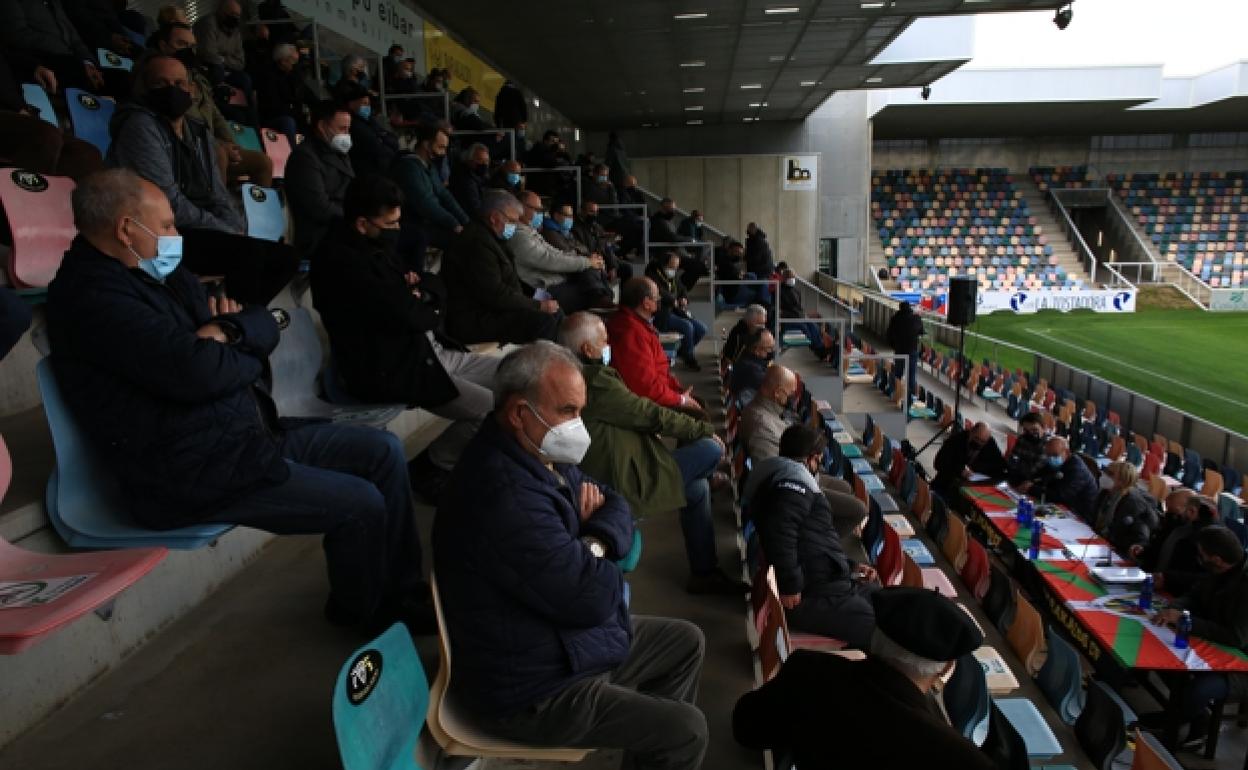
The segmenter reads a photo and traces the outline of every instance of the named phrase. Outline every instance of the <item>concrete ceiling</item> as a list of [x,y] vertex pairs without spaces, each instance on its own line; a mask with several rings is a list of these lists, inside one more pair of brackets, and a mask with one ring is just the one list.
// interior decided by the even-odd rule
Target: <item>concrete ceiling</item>
[[[539,4],[492,2],[412,2],[422,13],[476,53],[550,103],[582,128],[599,130],[649,125],[680,125],[699,120],[706,125],[755,119],[788,120],[804,118],[836,90],[890,87],[918,87],[936,80],[960,66],[964,61],[928,61],[871,65],[871,61],[918,17],[1049,9],[1067,4],[1064,0],[607,0],[545,0]],[[676,13],[704,12],[707,17],[678,21]],[[797,8],[795,13],[767,14],[768,8]]]

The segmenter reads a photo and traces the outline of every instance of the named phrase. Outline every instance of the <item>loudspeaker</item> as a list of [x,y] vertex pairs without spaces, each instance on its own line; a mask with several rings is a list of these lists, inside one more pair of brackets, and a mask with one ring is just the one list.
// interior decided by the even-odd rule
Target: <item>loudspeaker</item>
[[965,326],[974,322],[976,318],[977,300],[977,282],[974,278],[963,276],[959,277],[951,277],[948,298],[947,321],[950,325]]

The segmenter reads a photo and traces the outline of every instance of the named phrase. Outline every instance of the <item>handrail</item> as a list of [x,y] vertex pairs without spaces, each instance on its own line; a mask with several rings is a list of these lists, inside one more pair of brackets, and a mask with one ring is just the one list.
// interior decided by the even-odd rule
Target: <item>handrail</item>
[[860,315],[859,311],[840,299],[825,292],[813,283],[802,278],[798,277],[796,279],[800,285],[814,293],[817,299],[816,312],[820,309],[819,299],[827,300],[835,306],[839,306],[843,310],[849,321],[848,327],[850,332],[853,332],[855,314]]
[[[1093,283],[1097,282],[1098,266],[1101,264],[1082,236],[1059,197],[1056,190],[1049,188],[1047,196],[1050,208],[1055,214],[1059,214],[1058,221],[1059,225],[1063,225],[1068,239],[1075,243],[1081,253],[1083,264],[1088,271]],[[1110,272],[1120,280],[1126,282],[1119,273],[1111,268]]]
[[518,160],[516,154],[516,129],[506,128],[494,129],[462,130],[456,129],[454,133],[456,137],[463,136],[491,135],[504,134],[508,135],[510,146],[509,160]]
[[868,264],[868,271],[875,284],[877,290],[882,293],[888,293],[879,277],[878,272],[879,268],[872,264]]
[[[714,226],[703,222],[703,228],[722,238],[727,237],[727,233]],[[637,184],[637,189],[650,198],[656,201],[661,201],[663,197],[644,188]],[[684,216],[688,216],[688,212],[676,206],[676,211]]]
[[1164,260],[1158,259],[1158,255],[1148,242],[1143,239],[1131,219],[1129,213],[1113,193],[1112,189],[1107,188],[1107,196],[1111,206],[1119,216],[1119,220],[1129,235],[1134,241],[1138,250],[1155,263],[1161,264]]

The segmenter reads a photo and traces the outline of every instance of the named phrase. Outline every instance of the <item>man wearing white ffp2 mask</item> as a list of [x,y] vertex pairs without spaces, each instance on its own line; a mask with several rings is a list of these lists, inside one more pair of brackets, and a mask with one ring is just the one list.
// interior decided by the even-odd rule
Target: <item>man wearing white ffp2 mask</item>
[[450,635],[473,643],[455,653],[464,673],[456,692],[489,733],[536,744],[625,749],[627,766],[693,768],[701,766],[707,740],[706,720],[694,703],[705,641],[697,627],[683,620],[628,615],[623,574],[615,563],[629,551],[633,538],[631,511],[621,495],[587,477],[574,463],[588,446],[579,417],[587,398],[580,363],[569,350],[543,341],[515,350],[500,363],[495,376],[496,409],[464,451],[447,486],[434,523],[434,568]]

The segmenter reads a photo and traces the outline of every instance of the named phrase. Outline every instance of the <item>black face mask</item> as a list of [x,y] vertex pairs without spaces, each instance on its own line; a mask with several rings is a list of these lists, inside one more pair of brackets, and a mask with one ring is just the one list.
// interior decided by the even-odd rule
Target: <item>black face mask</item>
[[241,22],[241,17],[229,15],[220,18],[220,22],[222,27],[227,30],[232,30],[237,28]]
[[985,445],[982,443],[974,441],[968,441],[968,448],[972,451],[978,451],[982,449]]
[[174,85],[170,85],[150,90],[146,96],[146,104],[156,113],[170,120],[180,119],[185,114],[192,104],[192,97],[186,90]]
[[597,215],[584,215],[583,218],[584,222],[590,225],[594,224],[597,220]]
[[389,252],[394,253],[397,249],[401,233],[400,229],[379,228],[377,235],[371,239],[375,244]]
[[676,212],[662,211],[661,210],[660,215],[663,219],[670,220],[674,218]]
[[192,48],[188,47],[176,51],[172,56],[182,63],[187,68],[188,72],[194,71],[198,65],[198,59],[196,51]]

